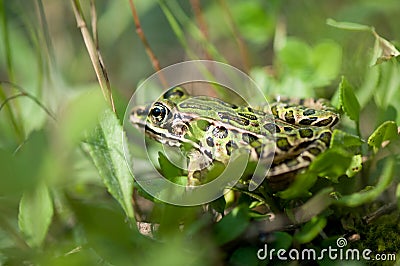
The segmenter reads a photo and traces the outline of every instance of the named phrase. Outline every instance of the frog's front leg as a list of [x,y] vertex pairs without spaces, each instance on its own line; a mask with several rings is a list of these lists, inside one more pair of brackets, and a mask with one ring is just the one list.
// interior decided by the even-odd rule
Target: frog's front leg
[[193,186],[200,185],[205,171],[208,170],[208,169],[212,162],[207,158],[204,154],[197,150],[194,150],[189,152],[187,156],[188,158],[188,184],[189,186]]

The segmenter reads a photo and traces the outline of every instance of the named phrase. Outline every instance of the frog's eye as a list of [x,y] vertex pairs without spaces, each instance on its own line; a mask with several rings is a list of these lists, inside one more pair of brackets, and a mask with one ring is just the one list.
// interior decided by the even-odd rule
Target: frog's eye
[[168,108],[160,103],[155,103],[153,107],[151,108],[150,113],[151,119],[156,123],[160,123],[164,122],[169,112]]

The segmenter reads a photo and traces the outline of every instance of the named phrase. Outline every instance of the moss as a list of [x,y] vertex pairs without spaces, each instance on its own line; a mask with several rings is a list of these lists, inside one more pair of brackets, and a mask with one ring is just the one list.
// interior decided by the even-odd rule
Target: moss
[[[384,215],[377,219],[371,224],[365,226],[360,233],[361,239],[358,243],[358,249],[360,250],[369,249],[373,252],[370,254],[395,254],[399,252],[400,242],[400,213],[397,211],[390,214]],[[393,261],[384,261],[375,262],[371,261],[371,265],[393,265]],[[398,254],[395,256],[398,257]]]

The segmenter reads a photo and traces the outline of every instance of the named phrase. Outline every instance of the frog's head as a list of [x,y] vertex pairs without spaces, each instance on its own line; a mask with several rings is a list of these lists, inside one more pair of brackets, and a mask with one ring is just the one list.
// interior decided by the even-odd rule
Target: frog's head
[[130,117],[130,122],[137,127],[145,130],[146,135],[162,143],[166,143],[171,146],[179,146],[183,142],[190,142],[185,136],[189,131],[189,126],[187,122],[183,121],[176,107],[178,103],[185,99],[188,94],[183,88],[175,87],[165,92],[160,98],[160,99],[153,103],[148,105],[134,107],[131,112]]

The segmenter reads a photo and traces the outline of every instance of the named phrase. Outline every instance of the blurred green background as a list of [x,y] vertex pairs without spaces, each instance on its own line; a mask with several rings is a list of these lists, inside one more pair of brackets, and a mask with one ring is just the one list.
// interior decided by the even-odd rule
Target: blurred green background
[[[253,250],[243,249],[231,254],[219,252],[218,229],[195,231],[208,223],[207,218],[194,222],[201,208],[183,209],[170,206],[160,206],[153,215],[161,225],[161,239],[154,241],[142,237],[136,229],[131,205],[129,208],[130,182],[121,198],[116,197],[99,166],[103,161],[94,155],[95,151],[90,141],[98,141],[109,126],[115,124],[114,118],[105,118],[100,131],[87,137],[88,133],[97,125],[99,115],[106,106],[73,12],[71,1],[51,0],[0,0],[0,209],[0,265],[42,264],[47,265],[78,264],[122,264],[134,262],[144,265],[161,265],[216,264],[229,261],[237,266],[242,264],[241,255],[255,266]],[[355,93],[361,105],[361,137],[367,138],[382,121],[391,120],[399,123],[400,89],[399,69],[396,59],[372,68],[375,38],[370,32],[345,30],[327,25],[327,19],[352,22],[374,27],[379,35],[397,45],[400,38],[398,27],[400,8],[398,0],[310,1],[284,0],[194,0],[190,1],[166,0],[134,0],[143,31],[162,68],[184,60],[212,59],[230,64],[249,74],[268,96],[283,95],[303,97],[327,97],[338,101],[337,88],[343,74],[355,89]],[[123,118],[126,106],[137,85],[155,72],[143,45],[136,32],[129,1],[95,1],[99,46],[109,77],[119,120]],[[84,0],[81,4],[90,29],[90,1]],[[348,118],[343,124],[347,132],[356,134],[357,130]],[[194,232],[182,233],[179,228],[184,220]],[[120,129],[110,132],[116,135]]]

